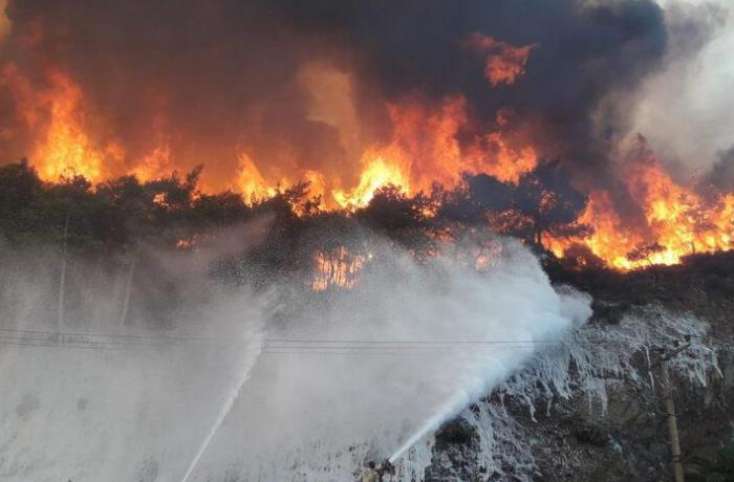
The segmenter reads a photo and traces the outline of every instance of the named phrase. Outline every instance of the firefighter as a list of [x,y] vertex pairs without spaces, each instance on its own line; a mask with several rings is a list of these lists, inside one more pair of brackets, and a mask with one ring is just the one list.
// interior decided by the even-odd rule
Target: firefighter
[[395,474],[395,468],[393,464],[387,459],[375,469],[378,474],[378,478],[379,482],[383,482],[383,478],[384,478],[386,473],[388,475],[387,479],[392,480],[391,476]]
[[374,461],[368,461],[366,469],[362,473],[360,478],[360,482],[380,482],[381,476],[377,470],[376,465]]

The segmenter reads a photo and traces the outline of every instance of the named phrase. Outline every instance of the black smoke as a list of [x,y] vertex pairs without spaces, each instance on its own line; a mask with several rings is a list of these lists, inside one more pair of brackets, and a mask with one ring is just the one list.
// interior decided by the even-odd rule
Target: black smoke
[[[13,62],[41,89],[46,81],[42,72],[57,65],[79,82],[104,121],[97,125],[98,135],[120,138],[134,152],[145,153],[158,129],[168,133],[183,169],[204,162],[205,176],[235,170],[234,148],[244,146],[264,171],[282,175],[300,168],[343,169],[357,159],[348,159],[335,127],[308,117],[308,96],[297,81],[299,69],[307,62],[319,62],[357,75],[357,113],[367,127],[359,135],[365,143],[390,133],[383,101],[418,95],[428,103],[456,93],[466,96],[474,116],[491,125],[499,108],[511,107],[517,118],[543,127],[534,131],[541,157],[562,159],[584,184],[615,186],[608,164],[609,143],[624,130],[624,115],[609,107],[593,123],[591,118],[607,95],[631,91],[648,74],[660,67],[668,46],[663,10],[652,0],[615,0],[587,2],[582,0],[422,0],[353,2],[337,0],[221,0],[206,2],[191,0],[104,2],[85,0],[10,0],[7,12],[13,24],[12,34],[0,49],[0,62]],[[483,75],[483,62],[464,42],[475,31],[518,46],[537,44],[528,61],[526,74],[513,85],[491,88]],[[27,154],[22,133],[0,139],[0,153],[5,163]],[[9,133],[13,104],[6,89],[0,87],[0,109]]]

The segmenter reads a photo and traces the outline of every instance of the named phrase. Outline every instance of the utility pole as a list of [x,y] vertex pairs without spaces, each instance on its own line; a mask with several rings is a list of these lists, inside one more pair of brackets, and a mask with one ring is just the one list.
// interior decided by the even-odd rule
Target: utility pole
[[681,456],[680,442],[673,396],[673,389],[668,367],[668,360],[664,359],[661,364],[662,386],[662,393],[667,421],[671,451],[673,472],[675,482],[684,482],[684,474]]
[[134,255],[129,266],[128,276],[127,277],[123,302],[123,306],[120,323],[120,327],[124,327],[126,325],[131,295],[132,284],[137,260],[137,259]]
[[57,332],[61,333],[63,327],[64,317],[64,307],[65,283],[67,263],[66,256],[67,258],[67,241],[69,225],[69,214],[67,211],[64,228],[62,256],[58,300],[57,327]]
[[674,349],[664,354],[659,361],[661,369],[661,395],[663,400],[669,435],[669,440],[671,451],[671,461],[675,482],[685,482],[683,464],[682,465],[680,442],[677,420],[673,395],[673,386],[668,365],[669,361],[690,347],[689,342],[681,346],[676,341]]

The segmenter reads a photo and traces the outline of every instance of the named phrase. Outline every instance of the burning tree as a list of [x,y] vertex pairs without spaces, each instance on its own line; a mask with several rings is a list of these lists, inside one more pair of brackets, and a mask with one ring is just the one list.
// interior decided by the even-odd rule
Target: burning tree
[[405,248],[412,250],[417,253],[424,252],[430,248],[432,243],[427,231],[429,221],[427,216],[430,206],[430,200],[421,194],[411,197],[401,192],[399,188],[391,184],[378,190],[368,205],[356,212],[356,219],[366,226],[383,235]]
[[543,247],[543,236],[549,234],[555,237],[582,236],[590,230],[589,226],[577,223],[578,216],[585,208],[588,198],[570,183],[570,177],[558,161],[542,163],[536,170],[522,176],[518,185],[514,192],[514,199],[513,208],[524,218],[530,221],[530,233],[525,233],[524,237],[538,247]]
[[572,186],[568,175],[558,162],[547,162],[542,164],[533,171],[521,176],[517,184],[500,182],[496,178],[483,174],[464,176],[464,187],[449,192],[441,191],[438,196],[439,209],[437,215],[438,219],[470,226],[485,224],[500,233],[517,236],[538,247],[542,247],[544,235],[549,234],[555,237],[563,236],[582,235],[588,233],[589,227],[576,221],[586,205],[587,197]]

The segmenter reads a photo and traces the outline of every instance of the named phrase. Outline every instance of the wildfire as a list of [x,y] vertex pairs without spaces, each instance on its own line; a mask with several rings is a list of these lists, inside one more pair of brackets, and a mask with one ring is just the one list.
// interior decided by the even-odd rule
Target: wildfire
[[638,158],[627,166],[628,175],[625,179],[629,190],[636,203],[641,206],[646,223],[642,226],[632,226],[618,215],[613,206],[608,191],[595,191],[591,193],[588,205],[577,221],[592,226],[594,231],[589,237],[556,239],[549,237],[544,238],[546,247],[562,258],[571,247],[580,245],[585,247],[611,267],[623,270],[629,270],[657,264],[670,265],[679,263],[684,255],[699,253],[708,253],[731,249],[734,241],[734,194],[723,195],[711,200],[705,200],[695,192],[676,183],[663,169],[659,162],[647,152],[642,159]]
[[[321,209],[354,211],[367,205],[379,189],[391,184],[406,196],[430,192],[436,183],[450,190],[460,185],[464,174],[487,174],[504,183],[517,185],[523,175],[536,169],[540,159],[532,134],[518,127],[512,109],[500,109],[493,122],[478,122],[461,94],[428,101],[418,96],[395,99],[384,105],[392,131],[379,141],[360,139],[360,121],[352,97],[351,76],[312,66],[302,74],[301,82],[313,93],[314,105],[310,120],[336,127],[347,158],[338,168],[300,166],[297,159],[288,159],[285,166],[269,164],[269,159],[254,159],[247,148],[231,147],[238,166],[228,187],[236,189],[247,202],[270,198],[300,182],[307,181],[310,205]],[[622,166],[624,186],[642,214],[637,223],[617,213],[611,192],[598,190],[587,193],[589,201],[576,223],[592,227],[592,233],[567,237],[544,235],[542,243],[559,257],[578,255],[580,249],[616,269],[629,270],[656,264],[675,264],[688,254],[733,249],[734,193],[708,198],[674,181],[651,152],[642,148]],[[146,149],[134,159],[131,154],[134,148],[100,132],[103,126],[93,117],[97,111],[71,76],[51,67],[44,74],[41,88],[11,62],[0,69],[0,84],[12,94],[19,124],[0,132],[3,139],[27,139],[29,158],[43,180],[54,181],[80,174],[95,184],[123,174],[133,174],[145,182],[169,174],[176,166],[174,137],[165,116],[152,124],[151,142],[140,142]],[[466,43],[486,58],[486,76],[492,86],[513,84],[523,73],[534,45],[518,47],[476,33]],[[350,255],[345,249],[316,255],[317,276],[313,283],[314,289],[352,285],[365,261],[364,257]],[[334,88],[327,94],[318,90],[323,81]],[[478,267],[487,264],[484,256],[478,256]],[[296,205],[297,215],[306,212]]]
[[7,4],[7,0],[0,0],[0,44],[6,38],[10,31],[12,26],[11,22],[6,13]]
[[406,177],[397,165],[386,160],[378,155],[367,163],[366,167],[360,176],[359,184],[354,189],[347,193],[338,189],[333,192],[334,198],[341,208],[350,209],[366,206],[379,188],[389,185],[397,186],[402,192],[410,192],[410,184]]
[[492,87],[496,87],[500,85],[511,85],[521,76],[525,73],[525,69],[530,53],[537,45],[530,45],[519,47],[494,39],[493,37],[475,33],[468,38],[467,45],[479,53],[485,55],[485,68],[484,73],[486,78]]
[[[508,111],[503,111],[497,114],[496,128],[487,132],[476,132],[467,111],[466,99],[462,96],[447,97],[437,107],[430,107],[416,100],[407,100],[403,103],[394,103],[387,106],[393,128],[392,136],[386,144],[368,146],[361,155],[356,185],[345,188],[341,172],[326,172],[310,169],[298,173],[293,179],[309,181],[310,197],[320,196],[324,208],[353,210],[367,205],[377,190],[391,184],[406,194],[429,192],[436,183],[452,189],[462,182],[462,173],[487,173],[504,182],[516,183],[521,175],[534,169],[538,161],[535,148],[509,130]],[[238,178],[235,187],[247,200],[267,198],[292,185],[294,181],[284,177],[270,178],[260,169],[257,161],[245,153],[240,153]],[[467,140],[460,142],[463,131],[468,131]]]
[[107,158],[119,161],[124,154],[120,145],[110,144],[101,148],[93,143],[86,131],[86,116],[81,108],[82,93],[78,86],[67,76],[61,72],[53,70],[48,73],[49,89],[37,93],[12,63],[3,69],[3,81],[16,95],[20,116],[26,123],[28,128],[38,133],[31,148],[31,158],[34,162],[42,179],[50,181],[56,181],[63,177],[83,176],[93,182],[101,181],[105,174],[105,162]]
[[151,153],[144,157],[141,162],[132,169],[131,173],[142,181],[152,180],[158,177],[163,173],[171,173],[174,169],[174,165],[171,156],[171,149],[167,143],[155,148]]
[[[17,116],[25,124],[21,127],[31,133],[32,139],[28,148],[30,161],[37,170],[40,178],[46,181],[53,182],[76,176],[82,176],[93,183],[98,183],[123,174],[133,174],[143,181],[150,180],[170,174],[174,169],[170,144],[162,141],[153,147],[149,153],[132,162],[125,147],[117,140],[100,140],[101,136],[95,132],[96,123],[81,87],[68,75],[60,70],[49,68],[45,75],[45,87],[38,88],[12,63],[7,63],[0,73],[0,85],[7,88],[13,95]],[[9,132],[9,137],[18,136],[17,131]]]
[[239,171],[237,185],[245,200],[262,199],[274,196],[278,191],[275,186],[269,185],[266,181],[255,163],[248,154],[243,152],[238,156],[239,164]]
[[352,288],[357,282],[359,273],[367,261],[368,257],[363,255],[353,255],[345,246],[341,246],[331,251],[319,251],[315,254],[314,259],[315,268],[313,278],[311,282],[311,288],[315,291],[324,291],[333,287],[348,289]]

